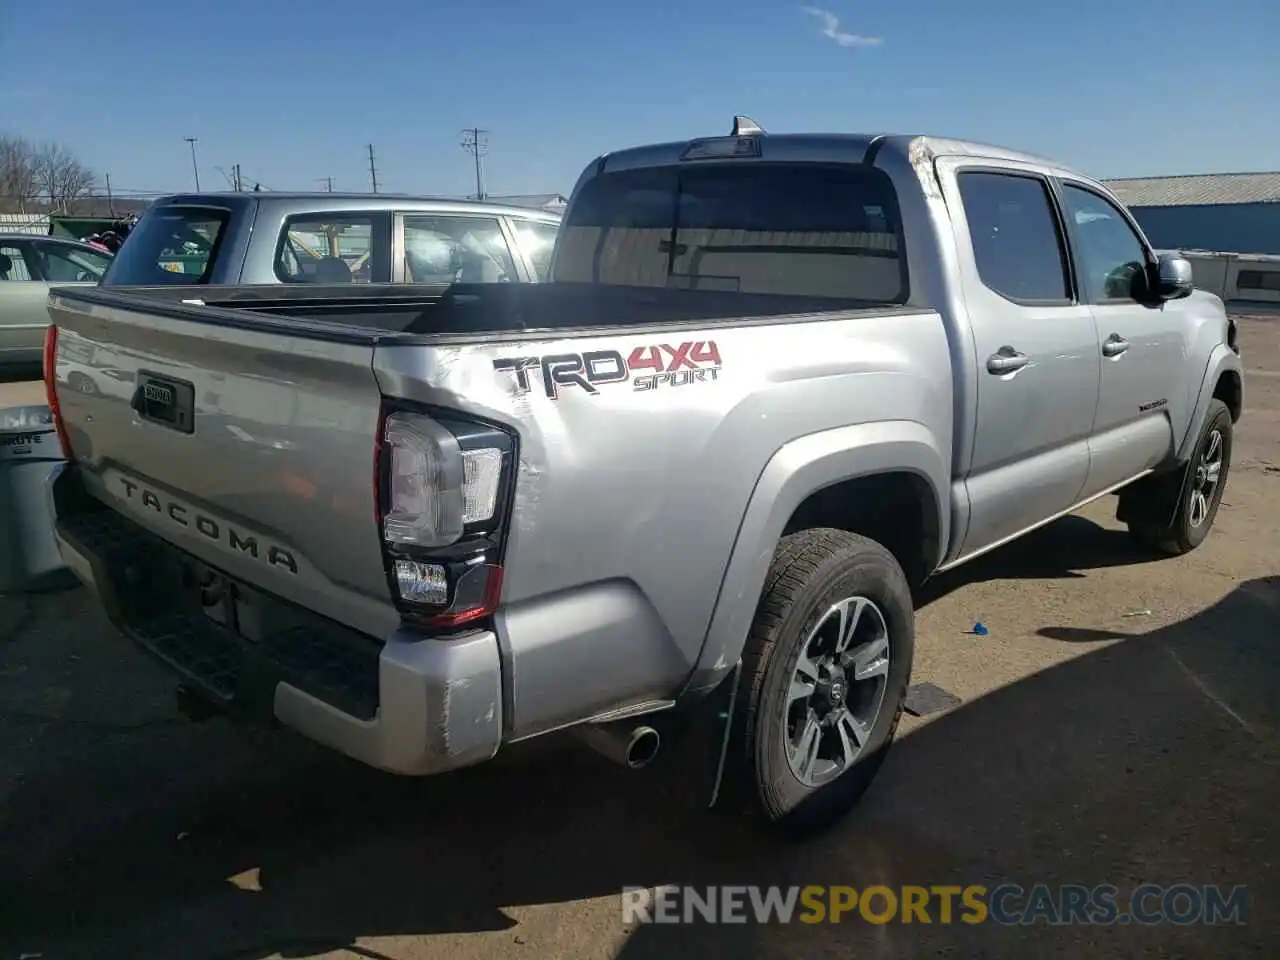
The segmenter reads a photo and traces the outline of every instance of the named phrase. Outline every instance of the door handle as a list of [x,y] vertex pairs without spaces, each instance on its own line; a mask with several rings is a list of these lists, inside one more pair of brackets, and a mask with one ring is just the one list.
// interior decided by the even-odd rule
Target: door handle
[[1004,345],[987,359],[986,366],[989,373],[1000,375],[1016,371],[1026,366],[1031,361],[1029,357],[1010,346]]
[[1118,334],[1112,333],[1102,345],[1102,351],[1104,356],[1111,358],[1119,356],[1129,349],[1130,343],[1122,338]]

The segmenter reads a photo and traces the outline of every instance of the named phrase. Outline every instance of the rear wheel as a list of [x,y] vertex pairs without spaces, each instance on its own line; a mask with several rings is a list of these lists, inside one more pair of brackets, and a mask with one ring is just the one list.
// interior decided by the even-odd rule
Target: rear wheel
[[94,395],[98,392],[95,382],[88,376],[79,372],[73,372],[68,379],[69,386],[74,390],[82,394],[89,395]]
[[1157,523],[1143,517],[1129,522],[1130,534],[1144,547],[1172,555],[1185,554],[1199,546],[1209,534],[1221,502],[1230,465],[1232,449],[1232,422],[1229,409],[1222,400],[1212,399],[1209,405],[1204,426],[1191,459],[1184,469],[1161,479],[1163,483],[1167,483],[1175,496],[1180,495],[1172,520]]
[[777,550],[744,654],[741,697],[746,700],[737,714],[725,775],[728,796],[736,796],[740,805],[788,835],[804,835],[822,829],[846,813],[869,786],[885,756],[901,716],[914,654],[913,609],[908,582],[897,561],[882,545],[863,537],[834,529],[812,529],[786,537]]

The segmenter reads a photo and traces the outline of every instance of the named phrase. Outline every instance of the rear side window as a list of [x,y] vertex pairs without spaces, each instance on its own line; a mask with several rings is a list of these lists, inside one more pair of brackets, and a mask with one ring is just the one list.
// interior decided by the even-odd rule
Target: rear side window
[[529,220],[514,219],[512,223],[518,244],[528,259],[538,282],[548,281],[551,258],[559,227],[557,223]]
[[1039,178],[1009,174],[982,172],[961,172],[958,182],[979,276],[985,286],[1009,300],[1030,303],[1069,303],[1071,296],[1060,231],[1047,184]]
[[207,207],[166,206],[151,209],[139,219],[116,255],[102,281],[104,285],[204,284],[209,282],[230,216],[226,209]]
[[499,220],[493,217],[471,217],[444,215],[406,215],[404,219],[404,273],[406,282],[429,284],[515,282],[519,280],[509,248]]
[[326,213],[292,217],[285,224],[276,255],[275,274],[281,281],[293,283],[351,283],[390,282],[388,247],[384,234],[384,225],[389,222],[389,216],[365,213]]
[[61,244],[43,243],[36,246],[36,250],[45,279],[51,282],[98,282],[110,264],[112,258],[107,255]]
[[909,292],[900,218],[891,182],[882,172],[845,165],[751,163],[649,168],[605,174],[587,182],[572,205],[557,239],[553,269],[555,281],[841,298],[881,304],[905,302]]
[[1237,286],[1242,290],[1253,290],[1273,292],[1280,292],[1280,273],[1255,270],[1239,270]]

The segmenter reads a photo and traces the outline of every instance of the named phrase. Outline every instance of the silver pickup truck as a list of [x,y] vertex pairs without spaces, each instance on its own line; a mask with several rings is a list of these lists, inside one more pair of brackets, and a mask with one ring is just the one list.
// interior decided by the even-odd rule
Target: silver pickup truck
[[[51,294],[47,376],[68,463],[50,485],[61,552],[125,633],[175,672],[186,709],[268,717],[379,769],[428,775],[488,760],[512,743],[567,728],[633,768],[650,761],[669,732],[700,730],[693,707],[715,702],[708,773],[719,800],[793,834],[821,829],[853,804],[877,771],[902,713],[913,661],[913,586],[1109,493],[1139,542],[1171,555],[1193,550],[1208,534],[1223,494],[1242,398],[1241,359],[1221,300],[1193,289],[1187,261],[1154,252],[1124,208],[1098,182],[1049,161],[1003,149],[921,136],[767,135],[741,117],[730,135],[605,154],[587,166],[571,196],[546,284],[415,286],[381,302],[318,286],[310,299],[280,300],[278,289],[61,290]],[[138,374],[131,398],[89,397],[60,389],[63,357],[89,347]]]

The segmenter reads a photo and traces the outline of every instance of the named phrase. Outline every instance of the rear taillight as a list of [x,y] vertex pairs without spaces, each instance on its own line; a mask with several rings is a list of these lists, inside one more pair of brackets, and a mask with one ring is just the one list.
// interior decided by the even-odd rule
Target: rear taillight
[[396,408],[382,412],[375,455],[377,514],[390,585],[402,613],[413,620],[437,627],[454,627],[490,616],[498,607],[502,581],[502,559],[515,459],[515,439],[503,429],[450,414]]
[[72,459],[73,453],[60,410],[57,393],[56,367],[58,339],[58,327],[51,323],[46,329],[42,360],[42,372],[46,394],[46,400],[65,459]]

